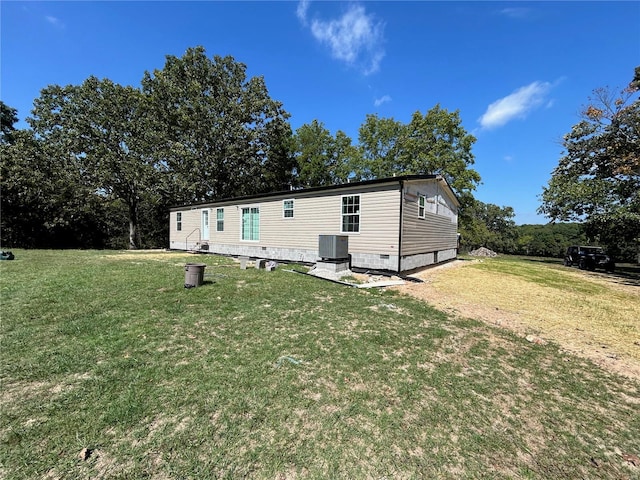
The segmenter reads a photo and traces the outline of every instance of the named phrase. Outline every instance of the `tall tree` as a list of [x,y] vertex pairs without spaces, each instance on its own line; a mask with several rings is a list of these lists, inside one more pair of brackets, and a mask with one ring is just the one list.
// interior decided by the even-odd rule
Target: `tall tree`
[[475,163],[475,159],[471,149],[476,140],[472,135],[468,134],[462,125],[458,110],[451,113],[437,105],[423,115],[419,112],[415,112],[403,135],[400,161],[408,173],[433,174],[441,174],[457,193],[474,190],[480,180],[479,172],[469,167]]
[[443,176],[460,197],[475,189],[480,180],[480,175],[471,167],[475,161],[472,151],[472,146],[476,139],[463,128],[458,111],[450,112],[437,105],[424,114],[418,111],[413,114],[410,124],[402,124],[392,119],[379,118],[375,115],[368,115],[359,132],[360,147],[362,152],[364,177],[377,178],[405,174],[438,174]]
[[624,249],[626,244],[633,243],[637,245],[640,240],[640,101],[637,96],[640,85],[640,70],[636,68],[636,76],[629,86],[617,95],[606,87],[595,90],[589,105],[583,110],[582,119],[563,139],[563,155],[554,171],[547,187],[543,188],[542,204],[538,211],[554,220],[566,221],[571,220],[584,221],[587,233],[591,237],[617,250]]
[[352,146],[351,139],[342,131],[337,132],[334,138],[322,123],[314,119],[310,124],[305,124],[298,128],[294,137],[294,149],[296,154],[298,183],[302,186],[307,187],[321,186],[338,184],[347,182],[352,172],[354,160],[358,155],[357,149]]
[[[287,122],[289,115],[278,101],[270,99],[263,77],[247,78],[245,65],[236,61],[230,56],[208,58],[203,47],[189,48],[182,57],[167,56],[164,69],[146,73],[142,82],[144,91],[149,97],[152,116],[156,123],[154,142],[157,148],[156,155],[165,162],[171,174],[178,201],[193,202],[257,193],[265,190],[280,189],[283,183],[290,183],[293,163],[289,149],[291,132]],[[268,185],[261,176],[266,171],[268,175]]]
[[293,150],[294,150],[293,135],[289,122],[283,117],[278,117],[267,123],[264,137],[266,150],[260,166],[260,172],[255,179],[256,182],[260,182],[256,185],[256,191],[261,193],[266,192],[290,189],[295,183],[294,173],[297,165]]
[[399,156],[404,125],[392,118],[381,118],[374,114],[368,114],[364,123],[360,126],[358,139],[362,157],[362,164],[356,167],[356,176],[362,179],[370,179],[390,177],[404,170],[400,163]]
[[95,77],[90,77],[80,85],[62,87],[54,85],[44,89],[34,103],[33,118],[27,119],[39,136],[50,145],[56,145],[59,150],[73,157],[83,174],[85,182],[106,199],[122,201],[128,210],[129,235],[129,248],[140,247],[139,214],[141,204],[157,194],[160,183],[162,164],[158,163],[151,154],[151,131],[142,93],[133,87],[119,85],[107,79],[100,80]]

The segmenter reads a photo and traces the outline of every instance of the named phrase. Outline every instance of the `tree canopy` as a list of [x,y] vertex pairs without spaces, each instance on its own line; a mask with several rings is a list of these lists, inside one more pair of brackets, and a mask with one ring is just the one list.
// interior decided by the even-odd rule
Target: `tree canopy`
[[547,187],[543,189],[540,212],[555,221],[584,221],[586,230],[590,237],[617,250],[623,250],[630,244],[640,241],[640,101],[637,94],[640,88],[640,69],[637,67],[634,79],[628,87],[617,94],[607,88],[596,89],[588,105],[584,108],[581,120],[563,138],[563,155],[554,171]]
[[497,252],[506,253],[512,253],[515,249],[516,232],[514,219],[515,213],[511,207],[503,207],[493,204],[487,204],[472,198],[467,204],[465,213],[467,221],[459,225],[463,250],[472,250],[483,246]]
[[[229,57],[207,57],[202,47],[188,49],[183,57],[167,56],[164,69],[145,73],[141,87],[126,86],[91,76],[79,85],[51,85],[43,89],[28,120],[32,130],[15,131],[13,125],[17,120],[16,110],[2,103],[2,241],[15,245],[40,246],[52,237],[54,226],[73,237],[75,228],[83,225],[82,216],[95,217],[93,231],[100,229],[109,236],[122,234],[123,230],[113,225],[128,223],[127,246],[166,245],[168,206],[179,203],[195,202],[283,189],[292,184],[295,165],[289,116],[280,103],[270,98],[263,77],[246,78],[246,66]],[[105,245],[91,238],[85,246]],[[66,211],[59,212],[58,207],[67,204]],[[75,204],[85,207],[83,211],[74,208]],[[35,235],[38,230],[48,235]]]
[[129,227],[129,248],[137,248],[140,244],[138,228],[138,216],[143,197],[153,194],[161,180],[162,165],[152,154],[150,139],[150,127],[144,105],[144,99],[140,90],[127,86],[118,85],[107,79],[100,80],[95,77],[90,77],[80,85],[61,87],[56,85],[45,88],[34,104],[33,117],[28,120],[34,130],[50,149],[55,148],[59,161],[66,163],[71,156],[73,164],[83,172],[83,182],[101,195],[122,201],[128,209]]
[[5,104],[4,102],[0,101],[0,143],[11,143],[13,140],[13,134],[16,130],[13,124],[18,123],[17,110]]
[[280,189],[291,182],[294,163],[290,150],[291,129],[287,121],[289,115],[278,101],[271,99],[263,77],[247,78],[245,65],[236,61],[230,56],[208,58],[203,47],[189,48],[181,58],[168,55],[163,69],[145,73],[142,85],[149,102],[150,116],[156,122],[153,129],[156,156],[164,162],[171,173],[176,197],[180,202],[194,202],[259,193],[273,189]]
[[438,174],[443,176],[458,195],[462,196],[474,190],[480,181],[480,174],[471,167],[476,162],[471,149],[476,139],[463,128],[459,111],[451,112],[436,105],[424,114],[416,110],[408,124],[403,124],[390,118],[380,118],[376,115],[367,115],[366,119],[359,131],[359,139],[362,158],[360,168],[356,168],[356,173],[365,178],[381,178],[405,174]]
[[[461,200],[460,222],[462,227],[480,212],[472,194],[481,178],[474,168],[473,137],[463,129],[459,112],[450,112],[438,105],[424,113],[416,111],[408,124],[368,114],[360,128],[357,145],[340,129],[333,136],[319,119],[300,126],[294,134],[282,103],[270,97],[263,77],[247,77],[247,67],[230,56],[207,56],[203,47],[189,48],[182,57],[168,55],[163,68],[144,73],[140,86],[125,86],[91,76],[78,85],[49,85],[40,92],[28,121],[30,129],[16,131],[17,111],[2,102],[0,106],[2,134],[2,242],[28,246],[47,246],[47,238],[77,238],[68,246],[121,246],[120,238],[129,248],[166,244],[168,206],[283,190],[293,187],[309,187],[410,174],[437,174],[445,177]],[[83,228],[103,235],[80,235]],[[500,211],[496,214],[510,216],[509,210]]]
[[337,131],[335,137],[325,128],[324,124],[314,119],[311,124],[303,124],[295,133],[293,143],[297,172],[296,185],[306,187],[333,185],[347,182],[357,159],[357,150],[352,144],[351,139],[342,131]]

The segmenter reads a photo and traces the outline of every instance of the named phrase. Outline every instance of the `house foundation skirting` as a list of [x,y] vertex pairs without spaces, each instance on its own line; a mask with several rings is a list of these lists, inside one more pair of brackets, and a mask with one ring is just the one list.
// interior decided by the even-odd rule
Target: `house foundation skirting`
[[[317,250],[296,248],[266,247],[255,245],[229,245],[208,243],[208,253],[236,256],[243,256],[291,262],[310,263],[316,263],[319,259]],[[377,270],[398,271],[398,255],[352,252],[351,257],[351,266],[366,269]],[[449,249],[440,251],[401,257],[401,271],[411,270],[456,258],[456,249]],[[170,241],[170,249],[188,251],[196,248],[196,244],[182,242]]]
[[403,256],[401,260],[401,271],[407,271],[447,261],[456,258],[457,254],[457,249],[452,249],[442,250],[435,252],[424,253],[407,256]]

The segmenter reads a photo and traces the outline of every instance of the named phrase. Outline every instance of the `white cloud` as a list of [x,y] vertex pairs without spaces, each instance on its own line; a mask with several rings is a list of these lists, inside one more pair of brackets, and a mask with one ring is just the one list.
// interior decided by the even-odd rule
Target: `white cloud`
[[[385,53],[383,47],[383,36],[384,24],[375,20],[374,16],[366,13],[365,8],[360,5],[351,5],[341,17],[327,21],[318,19],[312,19],[310,26],[311,33],[317,41],[328,46],[333,57],[359,69],[366,75],[376,72]],[[297,15],[303,25],[308,26],[308,18],[309,0],[301,0],[297,9]]]
[[539,82],[537,81],[518,89],[509,95],[494,102],[489,105],[486,111],[479,120],[482,127],[488,129],[502,126],[514,119],[519,118],[525,118],[527,114],[541,105],[546,102],[546,97],[552,88],[552,84],[548,82]]
[[302,23],[302,24],[306,26],[307,24],[307,14],[310,2],[309,0],[301,0],[298,5],[296,12],[296,14],[299,19]]
[[383,96],[374,100],[374,105],[377,107],[383,104],[391,101],[392,99],[389,95],[385,95]]
[[499,13],[505,16],[512,18],[524,18],[530,15],[530,9],[526,8],[518,7],[513,8],[506,8],[499,11]]
[[50,24],[58,28],[64,28],[64,24],[56,17],[48,15],[49,16],[45,16],[45,20]]

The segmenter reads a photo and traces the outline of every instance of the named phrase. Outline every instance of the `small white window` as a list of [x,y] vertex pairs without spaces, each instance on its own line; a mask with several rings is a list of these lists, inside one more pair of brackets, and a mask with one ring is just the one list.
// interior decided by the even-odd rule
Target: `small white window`
[[426,197],[423,195],[419,195],[419,217],[421,218],[425,218],[425,211]]
[[181,231],[182,229],[182,214],[181,212],[177,212],[176,215],[176,229],[177,231]]
[[223,232],[224,230],[224,208],[218,208],[216,214],[216,231],[219,232]]
[[283,218],[294,218],[294,200],[292,199],[290,200],[284,200],[283,203]]

